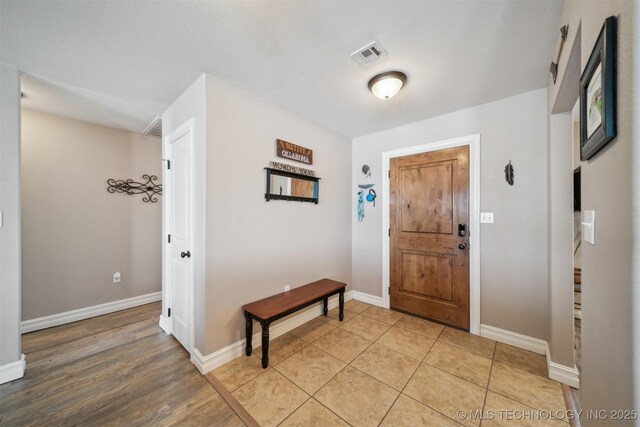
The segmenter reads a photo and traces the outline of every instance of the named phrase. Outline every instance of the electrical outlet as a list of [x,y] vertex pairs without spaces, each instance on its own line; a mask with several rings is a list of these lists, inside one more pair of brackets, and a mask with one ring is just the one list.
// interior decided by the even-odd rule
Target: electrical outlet
[[113,283],[120,283],[121,281],[121,273],[119,272],[115,272],[113,275]]
[[494,223],[494,216],[493,212],[481,212],[481,216],[480,221],[482,223]]
[[291,287],[289,286],[291,285],[286,285],[285,287],[284,285],[284,290],[285,292],[289,292]]

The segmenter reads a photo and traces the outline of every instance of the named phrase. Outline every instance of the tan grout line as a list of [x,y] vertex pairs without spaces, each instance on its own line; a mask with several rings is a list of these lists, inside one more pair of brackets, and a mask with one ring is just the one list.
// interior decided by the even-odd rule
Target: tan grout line
[[354,368],[350,364],[361,354],[373,344],[371,341],[370,344],[351,360],[351,362],[346,363],[336,357],[321,349],[315,346],[313,347],[318,350],[336,359],[345,364],[341,369],[326,382],[310,397],[316,401],[346,423],[350,425],[353,425],[343,418],[338,414],[326,406],[322,404],[319,400],[315,399],[315,395],[334,379],[338,375],[348,366]]
[[[485,396],[482,407],[482,412],[481,410],[482,415],[484,415],[486,404],[486,402],[489,390],[489,385],[491,381],[492,370],[494,365],[497,346],[497,343],[494,347],[494,348],[491,360],[491,364],[487,381],[487,384],[485,390]],[[482,426],[484,420],[484,416],[481,416],[480,424],[479,427],[483,427]]]
[[400,394],[426,407],[441,415],[450,420],[451,420],[456,423],[464,426],[464,424],[460,423],[460,421],[454,419],[447,415],[443,413],[437,409],[422,402],[408,394],[407,394],[403,392]]
[[536,375],[545,379],[548,379],[552,381],[556,381],[555,380],[551,380],[548,376],[548,372],[546,375],[542,375],[538,373],[529,371],[520,367],[509,361],[501,360],[500,360],[496,362],[501,363],[502,363],[529,373],[535,375]]
[[416,332],[416,331],[405,326],[404,326],[397,324],[401,321],[398,321],[397,323],[392,326],[397,327],[406,331],[414,333],[414,334],[419,335],[423,337],[435,340],[439,339],[440,335],[441,335],[445,328],[444,328],[439,332],[437,337],[426,335],[422,333]]
[[[339,361],[346,364],[346,365],[350,365],[354,360],[370,347],[376,341],[372,341],[369,339],[367,339],[356,334],[352,334],[357,336],[360,338],[366,339],[369,343],[366,347],[355,356],[354,356],[352,360],[348,362],[344,362],[343,360],[339,359],[335,356],[320,348],[312,344],[314,348],[323,352],[334,358]],[[345,332],[350,332],[345,330]]]
[[[493,353],[491,357],[474,352],[465,348],[453,345],[444,341],[437,341],[442,345],[452,347],[456,350],[458,350],[471,354],[471,355],[480,357],[484,359],[491,360],[493,360]],[[495,350],[494,348],[494,352],[495,354]],[[435,347],[435,342],[434,345]]]
[[376,320],[376,321],[384,323],[392,327],[396,325],[405,315],[400,313],[401,317],[397,319],[394,323],[390,323],[379,319],[370,314],[366,314],[366,313],[369,309],[374,307],[371,307],[366,310],[365,310],[361,313],[360,314],[370,319]]
[[281,425],[288,419],[303,406],[310,400],[313,398],[310,395],[303,403],[289,414],[279,423],[276,425],[279,426]]
[[[521,402],[517,400],[512,397],[508,396],[496,391],[489,389],[486,390],[489,391],[506,399],[514,402],[527,408],[532,409],[530,410],[543,411],[547,409],[542,409],[534,407],[528,404]],[[568,424],[570,422],[561,420],[559,420]]]
[[[460,345],[451,342],[445,341],[443,339],[442,343],[470,352],[483,357],[488,358],[488,357],[475,351],[468,348],[463,347]],[[498,341],[494,341],[494,352],[495,354],[495,349]],[[438,341],[440,338],[439,336]]]
[[287,381],[304,393],[304,394],[308,396],[308,398],[301,404],[296,407],[285,419],[287,418],[296,411],[309,400],[312,396],[304,390],[293,381],[290,379],[284,374],[279,371],[274,369],[274,370],[277,374],[281,376]]
[[[420,366],[420,365],[424,364],[439,370],[445,373],[453,376],[457,378],[475,385],[481,387],[485,389],[485,401],[486,399],[486,394],[488,390],[488,381],[487,383],[487,387],[483,387],[442,369],[425,362],[428,355],[431,352],[444,330],[443,328],[437,338],[433,340],[433,342],[431,346],[423,358],[419,366],[414,372],[409,380],[401,392],[402,394],[423,405],[428,407],[434,411],[459,424],[464,425],[458,421],[443,413],[429,405],[424,404],[411,396],[403,392],[404,391],[415,375]],[[495,352],[495,346],[494,348],[494,354]],[[489,378],[490,380],[490,373]]]
[[526,370],[514,365],[501,360],[500,361],[496,361],[496,363],[500,363],[501,364],[506,365],[512,368],[530,375],[534,375],[543,379],[546,380],[556,383],[562,386],[562,383],[558,381],[552,379],[547,376],[544,376],[536,374]]
[[[429,408],[447,418],[461,425],[463,425],[456,420],[443,413],[438,410],[415,399],[409,395],[404,392],[406,388],[413,378],[420,367],[424,362],[427,356],[434,346],[437,340],[437,339],[429,338],[434,340],[433,341],[429,349],[421,361],[414,370],[408,381],[406,383],[383,418],[380,423],[382,423],[395,403],[396,403],[400,396],[403,395],[415,401],[424,406]],[[443,329],[439,335],[442,333]]]
[[[391,329],[393,326],[370,318],[364,315],[367,319],[374,320],[388,327],[380,336],[372,340],[371,338],[367,337],[366,337],[360,333],[346,329],[342,325],[337,327],[347,332],[349,332],[360,337],[374,342]],[[345,323],[349,322],[357,318],[357,317],[361,315],[359,314],[353,318],[346,322],[343,323]]]
[[[316,401],[346,423],[352,425],[329,408],[313,397],[347,367],[352,362],[346,363],[336,357],[312,344],[314,343],[337,328],[335,328],[315,340],[311,343],[306,342],[300,338],[296,337],[306,343],[307,345],[293,353],[279,363],[278,365],[282,363],[294,355],[302,351],[307,346],[311,346],[315,349],[322,352],[344,364],[342,368],[327,381],[314,393],[310,395],[304,390],[301,389],[292,379],[288,378],[285,374],[274,368],[273,369],[309,396],[309,398],[288,415],[280,424],[283,422],[299,409],[304,404],[311,399]],[[367,347],[360,352],[352,361],[373,344],[374,343],[367,339],[370,343]]]
[[[491,375],[493,367],[493,362],[489,378],[489,382],[487,386],[487,392],[490,391],[495,394],[499,395],[507,399],[535,410],[545,410],[541,408],[536,408],[528,404],[516,399],[514,396],[508,396],[504,394],[494,390],[490,389],[489,387],[491,380]],[[515,369],[534,375],[536,375],[529,372],[513,366],[509,365]],[[495,351],[494,356],[495,363],[505,364],[504,362],[495,360]],[[553,380],[549,381],[557,382]],[[562,389],[562,385],[560,382],[561,387]]]
[[453,373],[449,372],[444,369],[426,362],[422,362],[422,364],[428,365],[428,366],[438,370],[466,382],[485,389],[488,389],[488,383],[487,381],[487,386],[483,386],[468,380],[468,379],[463,378]]
[[[399,393],[394,400],[394,402],[390,405],[389,409],[388,409],[378,425],[380,425],[388,415],[390,411],[396,403],[399,398],[403,393],[409,383],[419,368],[421,364],[421,362],[419,362],[416,366],[409,378],[402,388]],[[418,359],[413,359],[416,360]]]

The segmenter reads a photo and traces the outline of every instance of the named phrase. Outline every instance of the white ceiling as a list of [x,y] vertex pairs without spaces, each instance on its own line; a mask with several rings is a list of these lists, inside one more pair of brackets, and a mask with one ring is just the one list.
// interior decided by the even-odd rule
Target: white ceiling
[[166,107],[160,102],[155,108],[133,103],[123,99],[64,84],[55,84],[24,74],[21,79],[22,107],[29,109],[45,112],[114,128],[127,130],[140,133],[146,128],[157,115],[156,111],[161,111]]
[[[62,1],[0,0],[0,60],[38,78],[29,80],[34,90],[46,91],[45,80],[61,88],[47,92],[61,95],[62,102],[50,101],[47,110],[77,114],[79,119],[94,121],[112,111],[111,126],[140,132],[204,71],[350,137],[354,137],[544,87],[558,34],[561,0],[317,1]],[[395,68],[408,74],[408,85],[392,100],[378,100],[367,89],[367,82],[374,74]],[[390,57],[366,68],[354,63],[349,54],[375,39],[387,49]]]

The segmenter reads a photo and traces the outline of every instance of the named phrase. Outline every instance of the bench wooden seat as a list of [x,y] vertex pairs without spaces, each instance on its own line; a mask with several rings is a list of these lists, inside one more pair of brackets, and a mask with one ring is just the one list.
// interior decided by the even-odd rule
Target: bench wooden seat
[[262,329],[262,368],[268,367],[269,327],[272,322],[317,302],[323,301],[323,313],[326,317],[328,310],[328,297],[339,294],[339,320],[343,321],[344,295],[346,284],[328,279],[323,279],[306,285],[295,288],[289,291],[250,303],[243,306],[246,322],[246,355],[250,356],[252,351],[253,320],[260,322]]

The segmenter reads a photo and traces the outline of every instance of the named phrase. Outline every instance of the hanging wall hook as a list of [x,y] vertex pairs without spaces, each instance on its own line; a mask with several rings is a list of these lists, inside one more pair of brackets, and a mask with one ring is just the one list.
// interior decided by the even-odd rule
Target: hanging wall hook
[[561,34],[561,41],[558,53],[555,62],[551,62],[549,71],[551,72],[554,84],[556,83],[558,71],[558,66],[563,48],[565,42],[567,38],[568,32],[568,25],[564,25],[560,30]]

